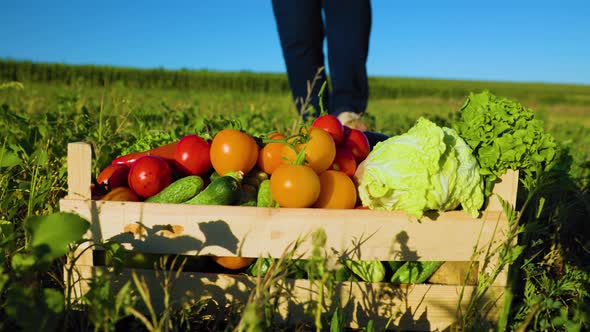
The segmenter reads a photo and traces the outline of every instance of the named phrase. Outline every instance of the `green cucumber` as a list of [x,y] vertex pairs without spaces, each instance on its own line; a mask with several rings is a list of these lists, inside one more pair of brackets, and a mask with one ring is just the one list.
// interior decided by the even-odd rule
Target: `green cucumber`
[[209,179],[210,183],[211,182],[220,177],[220,175],[215,171],[213,171],[210,176]]
[[185,204],[204,205],[231,205],[237,200],[240,189],[240,181],[233,176],[225,175],[227,176],[222,176],[215,179],[202,191],[190,200],[184,202]]
[[270,180],[267,179],[262,181],[258,190],[257,202],[257,206],[260,207],[278,207],[278,205],[274,199],[273,199],[270,188]]
[[198,176],[187,176],[177,180],[166,187],[157,194],[146,199],[145,202],[158,203],[182,203],[196,196],[204,188],[204,182],[202,178]]

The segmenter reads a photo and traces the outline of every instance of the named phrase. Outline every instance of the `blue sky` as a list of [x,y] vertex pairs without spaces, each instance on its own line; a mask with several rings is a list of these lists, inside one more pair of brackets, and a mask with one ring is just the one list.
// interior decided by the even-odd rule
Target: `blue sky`
[[[228,71],[245,70],[261,72],[285,72],[284,65],[270,0],[118,1],[71,1],[3,0],[0,4],[0,58],[79,64],[98,64],[147,68],[162,67],[171,69],[184,68]],[[590,1],[490,1],[485,3],[476,1],[420,1],[372,0],[373,20],[368,63],[368,75],[514,81],[555,82],[590,84]]]

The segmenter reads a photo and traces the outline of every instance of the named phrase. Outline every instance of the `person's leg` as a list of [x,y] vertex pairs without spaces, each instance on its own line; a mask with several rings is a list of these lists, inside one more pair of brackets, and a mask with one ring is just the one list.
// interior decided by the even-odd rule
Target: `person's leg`
[[[324,32],[321,11],[321,0],[273,0],[272,4],[284,58],[286,65],[289,83],[296,103],[297,110],[301,110],[301,105],[308,95],[307,85],[312,82],[318,71],[324,64],[323,44]],[[325,69],[320,76],[320,80],[316,82],[311,93],[311,99],[310,103],[315,109],[319,110],[318,92],[326,78]],[[328,93],[327,88],[324,94],[324,100],[328,101]],[[325,108],[329,106],[324,103]]]
[[324,0],[325,24],[328,46],[329,73],[332,85],[330,113],[336,116],[343,112],[363,113],[366,109],[369,92],[366,65],[369,43],[369,38],[371,27],[371,6],[369,0]]

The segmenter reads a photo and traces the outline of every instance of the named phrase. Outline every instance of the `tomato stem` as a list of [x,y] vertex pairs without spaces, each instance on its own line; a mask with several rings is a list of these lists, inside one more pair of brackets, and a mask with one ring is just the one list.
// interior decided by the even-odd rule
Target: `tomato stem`
[[280,143],[289,146],[297,155],[299,152],[295,144],[302,144],[306,143],[309,139],[309,135],[305,133],[299,133],[286,138],[278,139],[263,138],[261,139],[262,143],[266,144],[273,143]]
[[305,160],[306,155],[305,151],[305,147],[299,151],[295,159],[292,163],[292,165],[305,165],[306,159]]

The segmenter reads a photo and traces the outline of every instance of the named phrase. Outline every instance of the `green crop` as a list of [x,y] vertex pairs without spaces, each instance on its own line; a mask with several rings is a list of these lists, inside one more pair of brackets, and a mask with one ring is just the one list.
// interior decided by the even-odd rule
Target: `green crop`
[[473,150],[480,165],[480,173],[486,178],[486,185],[485,190],[486,196],[490,194],[493,182],[509,169],[521,169],[530,176],[548,170],[557,153],[557,146],[553,137],[544,130],[542,122],[536,119],[532,111],[519,103],[503,97],[498,97],[487,91],[475,94],[471,93],[460,110],[460,119],[454,126],[459,134]]

